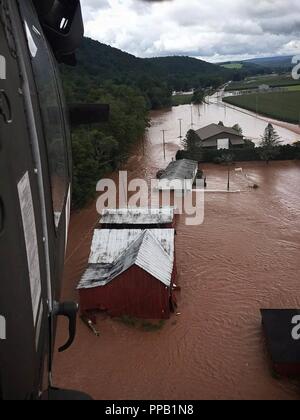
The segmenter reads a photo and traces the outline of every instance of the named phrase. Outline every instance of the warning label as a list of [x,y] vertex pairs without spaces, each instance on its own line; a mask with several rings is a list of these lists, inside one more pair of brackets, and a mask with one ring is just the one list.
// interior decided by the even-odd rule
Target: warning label
[[24,235],[26,247],[31,293],[34,320],[34,325],[36,325],[37,318],[40,300],[41,300],[41,281],[38,245],[34,211],[30,181],[28,172],[26,172],[24,176],[20,181],[18,185],[18,191],[21,211],[24,231]]

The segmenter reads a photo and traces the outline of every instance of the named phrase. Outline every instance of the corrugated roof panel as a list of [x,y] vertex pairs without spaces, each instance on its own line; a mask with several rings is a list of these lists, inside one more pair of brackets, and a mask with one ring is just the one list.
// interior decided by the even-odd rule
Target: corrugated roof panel
[[[100,256],[93,255],[94,261],[99,261],[96,263],[90,263],[79,284],[77,289],[86,289],[104,286],[135,264],[169,287],[171,283],[174,261],[174,248],[175,230],[155,230],[153,231],[148,230],[144,231],[139,231],[132,241],[127,247],[122,246],[123,250],[113,262],[110,259],[114,251],[117,257],[115,250],[111,253],[107,252],[104,256]],[[113,232],[112,239],[114,240],[107,242],[113,246],[116,237]],[[123,231],[117,231],[121,237],[128,238]],[[97,249],[101,254],[101,246]],[[96,235],[98,241],[100,236]]]
[[[141,230],[114,230],[96,229],[94,233],[89,260],[89,264],[112,263],[132,244],[143,231]],[[175,229],[152,229],[153,234],[161,244],[165,250],[170,256],[174,255]]]
[[170,181],[183,180],[194,180],[196,176],[198,168],[198,162],[196,161],[185,159],[181,159],[183,160],[172,161],[168,166],[159,180],[164,180],[166,179]]
[[100,222],[102,224],[126,224],[147,225],[168,224],[172,223],[174,219],[174,208],[170,207],[166,207],[157,209],[149,208],[136,208],[114,209],[104,209],[102,212],[102,216]]
[[165,251],[157,239],[150,230],[145,233],[144,239],[141,245],[135,264],[142,268],[154,277],[159,280],[164,284],[169,287],[171,283],[172,274],[173,270],[173,259]]

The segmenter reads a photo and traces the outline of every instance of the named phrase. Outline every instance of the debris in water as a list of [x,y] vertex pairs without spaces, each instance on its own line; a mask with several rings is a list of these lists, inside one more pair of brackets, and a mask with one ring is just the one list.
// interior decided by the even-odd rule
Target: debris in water
[[98,331],[97,331],[96,327],[92,321],[86,317],[85,316],[81,316],[82,321],[85,323],[94,334],[94,335],[98,337],[100,336],[100,332]]

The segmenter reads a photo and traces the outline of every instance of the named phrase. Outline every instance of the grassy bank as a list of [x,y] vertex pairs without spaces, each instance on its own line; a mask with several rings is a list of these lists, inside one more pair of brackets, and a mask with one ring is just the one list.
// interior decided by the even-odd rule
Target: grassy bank
[[172,97],[172,106],[177,106],[191,104],[193,96],[192,94],[190,95],[176,95]]
[[290,123],[299,124],[300,108],[300,90],[298,91],[293,91],[273,93],[258,94],[244,95],[224,98],[223,101],[247,110],[257,112],[262,115]]
[[273,88],[278,87],[300,86],[300,80],[294,80],[291,75],[287,75],[275,76],[270,75],[268,76],[261,76],[261,77],[245,79],[244,81],[240,82],[232,82],[226,89],[226,91],[236,91],[241,90],[256,89],[262,85],[267,85]]

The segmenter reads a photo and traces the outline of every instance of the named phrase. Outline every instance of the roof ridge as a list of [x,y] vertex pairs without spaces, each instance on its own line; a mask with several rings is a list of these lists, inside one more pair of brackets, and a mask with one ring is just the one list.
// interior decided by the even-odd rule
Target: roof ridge
[[[171,279],[173,268],[173,260],[156,238],[155,238],[150,230],[146,230],[143,239],[142,245],[138,253],[137,257],[134,264],[141,268],[145,271],[167,286],[170,286]],[[155,246],[157,250],[155,257],[156,257],[155,262],[153,258],[153,253],[149,252],[149,248],[151,248],[151,244]],[[163,271],[159,270],[157,263],[159,261],[163,261],[164,268]],[[149,240],[150,244],[146,242]]]
[[168,253],[163,247],[161,243],[158,239],[153,233],[150,229],[146,229],[148,230],[145,230],[145,235],[143,241],[144,242],[146,236],[150,236],[151,238],[162,251],[170,260],[171,262],[172,260],[172,259]]

